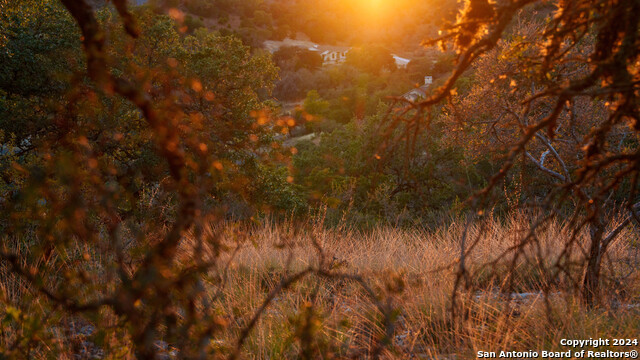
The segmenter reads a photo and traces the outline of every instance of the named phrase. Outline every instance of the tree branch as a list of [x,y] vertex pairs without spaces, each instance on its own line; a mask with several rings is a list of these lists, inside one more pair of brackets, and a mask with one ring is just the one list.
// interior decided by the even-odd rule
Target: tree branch
[[563,170],[565,179],[570,180],[570,175],[568,169],[564,160],[560,157],[558,153],[549,140],[543,135],[539,133],[536,133],[536,137],[542,141],[548,149],[553,155],[560,164]]
[[546,167],[545,167],[543,163],[546,156],[547,153],[548,155],[548,149],[542,156],[540,161],[537,160],[527,151],[524,152],[527,157],[541,170],[543,171],[562,182],[566,182],[566,177],[561,174]]
[[602,240],[601,245],[601,249],[602,249],[601,253],[604,253],[608,247],[617,237],[620,233],[633,219],[637,217],[640,206],[640,202],[633,205],[632,209],[630,210],[631,214],[620,224],[613,230]]

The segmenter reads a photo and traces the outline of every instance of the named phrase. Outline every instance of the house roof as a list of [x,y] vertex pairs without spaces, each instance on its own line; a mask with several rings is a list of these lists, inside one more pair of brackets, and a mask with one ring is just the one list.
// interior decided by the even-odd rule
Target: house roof
[[317,44],[309,41],[295,40],[286,38],[282,41],[278,41],[270,40],[264,41],[263,45],[269,52],[274,53],[282,47],[288,46],[295,47],[303,48],[307,49],[311,51],[316,51],[321,53],[338,52],[346,52],[350,50],[350,47],[337,46]]
[[395,61],[397,65],[402,65],[404,66],[408,64],[411,60],[409,59],[400,57],[395,54],[391,54]]
[[318,45],[314,43],[309,41],[297,40],[287,38],[281,41],[268,40],[264,41],[263,45],[269,52],[274,53],[282,47],[288,46],[295,47],[310,49],[318,47]]
[[319,45],[315,48],[319,51],[324,54],[324,53],[339,52],[348,52],[351,48],[349,47],[337,46],[323,45]]
[[419,97],[426,97],[427,91],[427,90],[430,86],[430,84],[423,84],[423,85],[408,91],[401,96],[404,98],[412,101]]

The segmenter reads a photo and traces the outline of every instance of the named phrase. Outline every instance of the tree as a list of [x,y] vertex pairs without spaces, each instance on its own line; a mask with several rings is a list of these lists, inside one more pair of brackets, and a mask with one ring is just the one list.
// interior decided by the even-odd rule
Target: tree
[[[541,40],[534,38],[542,26],[541,22],[529,21],[527,25],[512,29],[512,36],[498,44],[496,48],[478,60],[475,67],[476,79],[470,94],[466,94],[461,102],[451,107],[452,120],[457,119],[456,123],[465,125],[468,137],[464,141],[472,145],[471,152],[487,154],[481,148],[503,151],[518,144],[521,129],[547,116],[553,105],[548,99],[541,99],[530,103],[526,114],[522,113],[521,100],[532,95],[539,86],[536,78],[516,71],[520,63],[534,52],[534,46]],[[557,118],[557,127],[552,137],[539,129],[522,150],[523,158],[517,161],[522,172],[526,172],[525,180],[532,182],[522,195],[531,197],[543,197],[559,184],[570,184],[578,172],[584,159],[581,140],[588,136],[590,130],[607,119],[608,113],[604,100],[581,98],[575,98]],[[605,252],[620,230],[614,229],[607,234],[605,212],[594,213],[590,230],[591,243],[600,243],[601,251]],[[586,270],[583,290],[593,293],[584,295],[588,303],[593,303],[597,292],[602,257],[598,257],[589,263]],[[617,126],[606,135],[606,142],[614,145],[617,152],[623,151],[623,147],[638,142],[626,126]],[[591,199],[599,189],[591,184],[586,184],[566,195],[572,205],[581,203],[581,199]],[[609,189],[602,204],[603,208],[617,201],[623,201],[630,188],[625,185]],[[584,64],[563,64],[554,69],[554,76],[563,77],[586,72]],[[602,178],[613,177],[621,168],[613,167],[602,172]],[[583,52],[589,46],[588,42],[574,44],[576,53]],[[537,172],[549,180],[543,181]],[[598,237],[609,240],[602,242]]]
[[379,45],[367,45],[360,47],[351,49],[347,54],[347,58],[346,62],[363,71],[373,74],[379,74],[384,69],[392,71],[397,69],[395,61],[389,51]]
[[369,226],[383,223],[395,226],[409,224],[413,221],[425,222],[431,220],[428,213],[450,208],[457,197],[469,196],[469,185],[459,182],[460,178],[473,178],[476,186],[481,180],[472,166],[465,168],[462,148],[453,144],[447,144],[443,141],[446,128],[443,123],[433,125],[437,133],[423,134],[415,139],[420,151],[409,158],[391,150],[382,163],[381,159],[372,160],[362,155],[375,152],[381,140],[376,131],[389,108],[380,104],[377,113],[360,120],[355,119],[330,133],[325,133],[316,141],[296,145],[300,153],[294,157],[295,181],[301,185],[311,203],[322,203],[331,209],[329,216],[334,215],[335,220],[347,217],[351,226]]
[[213,3],[209,1],[197,0],[188,0],[184,2],[184,5],[189,12],[197,16],[209,18],[209,17],[213,17],[217,15],[217,10]]
[[329,104],[326,100],[322,99],[316,90],[312,90],[308,92],[303,105],[305,112],[319,119],[321,119],[325,116],[329,106]]
[[0,20],[3,25],[0,39],[0,61],[3,65],[0,69],[0,96],[4,101],[0,111],[0,128],[5,131],[6,136],[13,136],[17,146],[25,150],[31,147],[27,142],[35,142],[37,138],[52,130],[48,117],[57,100],[70,88],[69,80],[74,72],[80,69],[81,65],[77,60],[80,55],[78,32],[74,29],[72,21],[67,17],[65,11],[51,1],[33,1],[21,0],[18,6],[3,5]]
[[407,71],[411,77],[412,80],[417,83],[422,83],[424,80],[424,76],[429,75],[433,75],[434,61],[431,56],[423,56],[423,57],[412,59],[407,65]]
[[303,48],[292,46],[283,46],[273,54],[273,61],[283,70],[291,71],[303,68],[310,70],[314,70],[319,69],[322,65],[322,57],[317,53]]
[[[118,13],[106,7],[97,13],[84,1],[21,1],[2,4],[2,46],[3,65],[1,96],[0,208],[1,270],[32,296],[2,296],[2,314],[25,314],[6,318],[6,327],[26,330],[0,336],[4,356],[38,357],[42,350],[64,352],[52,339],[51,328],[64,327],[68,318],[84,319],[97,325],[93,336],[108,354],[130,346],[139,358],[154,358],[157,351],[154,342],[161,337],[181,346],[181,354],[187,358],[211,350],[204,341],[225,325],[207,301],[201,275],[217,267],[203,248],[213,244],[204,239],[203,226],[213,219],[223,220],[231,212],[220,204],[230,197],[247,206],[294,207],[297,200],[281,169],[274,169],[261,159],[278,156],[269,150],[275,133],[290,125],[272,123],[268,99],[277,71],[266,54],[254,54],[238,40],[200,29],[191,35],[180,34],[181,24],[148,11],[132,14],[126,10],[126,1],[114,1]],[[39,72],[30,77],[23,61],[13,61],[12,56],[21,56]],[[255,178],[266,179],[260,186],[243,186]],[[191,251],[184,240],[189,235],[197,244]],[[5,104],[24,110],[8,115]],[[20,71],[20,78],[10,76]]]
[[253,16],[252,21],[254,25],[262,27],[271,28],[273,27],[273,20],[270,13],[268,13],[262,10],[255,10],[253,14]]
[[[598,302],[600,262],[620,228],[615,228],[610,235],[604,234],[601,220],[611,191],[628,182],[626,206],[631,215],[623,222],[624,227],[635,217],[640,151],[637,147],[618,146],[620,137],[636,138],[639,125],[638,101],[639,79],[636,64],[639,58],[639,19],[631,15],[640,6],[637,2],[583,1],[544,3],[531,0],[492,3],[485,0],[469,0],[457,22],[444,28],[443,36],[426,43],[439,44],[444,48],[452,42],[457,52],[457,64],[443,86],[430,97],[414,105],[417,109],[426,110],[455,94],[459,79],[475,64],[486,59],[489,53],[512,35],[512,22],[520,14],[539,10],[541,14],[553,14],[544,25],[532,30],[533,37],[520,40],[512,52],[514,61],[506,73],[480,85],[492,90],[491,96],[499,94],[516,107],[509,109],[507,116],[513,121],[501,121],[502,111],[489,111],[484,121],[490,124],[505,124],[505,129],[496,130],[518,135],[505,146],[506,155],[499,172],[488,181],[488,185],[469,201],[477,208],[489,204],[491,192],[515,167],[517,160],[524,156],[541,171],[553,177],[558,183],[543,201],[547,208],[557,213],[559,205],[569,201],[578,201],[572,218],[577,230],[589,223],[592,234],[585,261],[581,290],[585,303],[591,307]],[[415,116],[406,120],[409,129],[416,129],[424,117]],[[574,129],[584,130],[568,143],[563,136]],[[501,93],[499,87],[506,83],[499,80],[507,80],[514,93]],[[564,156],[558,144],[571,144]],[[535,236],[534,228],[523,241],[524,245]],[[578,114],[590,114],[594,112],[600,116],[580,118]],[[573,169],[563,167],[569,158]],[[621,130],[626,126],[634,130],[630,133]],[[399,122],[394,120],[385,134]],[[566,246],[574,244],[575,235]],[[578,160],[570,155],[580,153]],[[460,274],[464,274],[465,270],[462,263]]]
[[199,17],[194,17],[190,15],[186,15],[184,23],[187,28],[187,32],[191,33],[195,31],[197,29],[204,27],[203,20]]
[[282,100],[289,101],[299,99],[301,96],[301,90],[299,86],[301,79],[297,72],[286,72],[280,77],[282,78],[278,81],[274,90],[274,94],[277,99]]

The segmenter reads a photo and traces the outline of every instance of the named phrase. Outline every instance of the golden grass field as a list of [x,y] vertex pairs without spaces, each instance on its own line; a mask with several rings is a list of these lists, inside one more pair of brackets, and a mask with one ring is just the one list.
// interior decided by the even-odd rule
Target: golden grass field
[[[640,251],[637,232],[629,226],[611,248],[604,266],[602,306],[588,311],[582,304],[571,280],[579,281],[581,276],[581,246],[586,246],[586,231],[580,234],[570,257],[575,264],[567,274],[554,273],[554,264],[571,232],[568,225],[558,220],[550,221],[536,232],[539,246],[526,246],[520,259],[512,267],[509,256],[484,268],[528,232],[531,217],[521,213],[500,220],[490,217],[483,222],[466,223],[452,219],[435,229],[404,229],[380,227],[370,231],[358,231],[342,225],[328,230],[319,219],[305,223],[277,222],[249,227],[228,223],[208,227],[204,239],[216,239],[200,250],[188,235],[179,256],[183,263],[189,262],[197,250],[212,259],[216,258],[214,243],[225,244],[217,264],[204,280],[206,302],[218,315],[223,329],[210,345],[222,354],[232,353],[241,332],[271,292],[273,299],[264,310],[244,343],[240,357],[248,359],[347,358],[368,359],[387,332],[379,306],[388,306],[392,311],[393,327],[380,356],[387,359],[473,359],[479,351],[565,351],[570,349],[560,345],[560,339],[619,338],[637,338],[640,327]],[[113,332],[104,351],[92,344],[90,319],[57,319],[56,334],[66,333],[55,344],[67,355],[59,358],[134,358],[126,333]],[[276,291],[282,280],[309,266],[319,266],[318,246],[322,249],[328,274],[359,275],[377,298],[373,299],[358,282],[350,279],[309,274],[282,291]],[[457,316],[452,318],[451,305],[465,227],[467,227],[466,244],[477,243],[464,259],[469,272],[468,287],[461,287],[457,297]],[[4,276],[0,282],[2,294],[17,301],[30,301],[31,292]],[[179,351],[164,342],[164,359],[179,358]],[[100,257],[86,267],[97,274],[101,271]],[[54,349],[47,344],[40,349],[38,358],[47,358],[47,351]],[[28,305],[36,315],[43,303],[39,300]],[[4,346],[17,337],[3,332]],[[59,332],[62,326],[68,326],[73,331]],[[514,282],[509,290],[507,274]]]
[[[513,273],[514,281],[512,291],[500,296],[498,289],[505,286],[509,257],[483,270],[480,265],[490,262],[528,231],[529,223],[525,214],[517,214],[504,221],[494,219],[469,225],[467,241],[480,239],[466,260],[472,276],[471,287],[459,297],[463,314],[457,322],[452,320],[450,310],[452,293],[465,223],[454,221],[435,230],[405,230],[382,227],[370,232],[353,231],[344,226],[328,231],[319,224],[280,224],[252,229],[229,263],[225,287],[216,302],[229,319],[229,337],[217,340],[219,347],[233,346],[236,331],[260,306],[267,293],[277,287],[282,278],[319,260],[312,238],[321,245],[334,272],[361,275],[376,292],[381,302],[391,299],[397,315],[392,339],[383,354],[384,358],[466,359],[476,357],[477,351],[521,351],[532,350],[567,351],[559,343],[561,339],[616,338],[637,338],[640,327],[640,297],[638,236],[628,227],[610,251],[608,265],[603,268],[603,307],[588,311],[581,305],[569,278],[553,274],[553,264],[571,233],[567,224],[552,220],[536,233],[541,248],[528,247],[523,251],[529,255],[518,261]],[[317,358],[366,358],[385,331],[379,312],[363,290],[353,281],[321,278],[310,275],[288,290],[278,294],[258,322],[245,347],[245,357],[259,359],[299,358],[301,343],[291,340],[299,327],[314,332],[310,342]],[[586,243],[585,234],[580,234],[571,258],[580,263],[580,246]],[[542,264],[532,260],[534,252],[544,259]]]

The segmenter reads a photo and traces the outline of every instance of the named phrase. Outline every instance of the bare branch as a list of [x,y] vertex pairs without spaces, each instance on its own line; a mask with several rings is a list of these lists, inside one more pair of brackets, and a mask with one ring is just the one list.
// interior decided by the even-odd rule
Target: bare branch
[[570,175],[567,167],[566,164],[557,151],[553,146],[549,140],[543,135],[539,133],[536,133],[536,137],[542,141],[548,149],[554,156],[554,157],[560,164],[563,170],[565,179],[570,181]]
[[523,152],[539,169],[543,171],[562,182],[565,182],[566,180],[565,176],[544,166],[543,162],[546,156],[547,153],[548,155],[548,150],[542,156],[540,161],[536,160],[528,151]]
[[608,247],[617,237],[620,233],[637,215],[640,208],[640,202],[633,205],[631,211],[631,215],[625,218],[622,223],[621,223],[613,230],[602,240],[601,245],[602,253],[604,253]]

